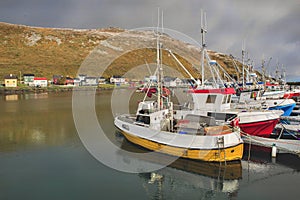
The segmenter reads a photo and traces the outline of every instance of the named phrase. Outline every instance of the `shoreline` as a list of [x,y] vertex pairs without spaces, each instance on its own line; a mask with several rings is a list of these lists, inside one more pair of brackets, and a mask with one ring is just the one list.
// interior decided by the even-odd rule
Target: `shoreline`
[[55,92],[69,92],[74,90],[78,91],[82,90],[95,90],[96,88],[96,91],[107,90],[132,88],[127,85],[121,86],[110,85],[106,84],[108,85],[96,86],[52,86],[40,88],[32,87],[26,86],[28,87],[20,87],[12,88],[0,87],[0,95],[20,94],[33,93]]

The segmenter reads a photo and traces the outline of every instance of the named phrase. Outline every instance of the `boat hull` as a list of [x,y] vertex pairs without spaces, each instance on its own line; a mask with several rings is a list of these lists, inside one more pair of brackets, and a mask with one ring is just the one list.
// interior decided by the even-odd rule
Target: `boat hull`
[[247,134],[257,136],[269,138],[276,125],[279,121],[279,119],[274,119],[272,120],[262,121],[247,123],[240,123],[239,125],[241,129],[241,131]]
[[282,116],[290,116],[293,110],[296,105],[297,104],[290,104],[286,105],[278,106],[270,107],[269,110],[283,110],[284,112]]
[[283,116],[290,116],[293,110],[296,105],[295,101],[292,99],[278,99],[276,100],[266,100],[266,104],[267,104],[269,110],[281,110],[285,112],[281,115]]
[[[217,136],[208,136],[184,135],[176,133],[168,133],[163,131],[159,132],[148,129],[150,128],[143,127],[122,121],[116,117],[115,122],[115,126],[118,128],[128,141],[145,148],[151,150],[179,157],[210,162],[222,162],[238,160],[242,160],[243,150],[243,142],[240,137],[237,133],[232,133],[231,135],[223,136],[221,133]],[[220,147],[216,147],[217,139],[220,137],[224,137],[225,144]],[[189,145],[176,145],[177,143],[185,142]],[[142,137],[147,134],[149,136]],[[160,138],[160,140],[154,139],[156,138]],[[214,147],[210,148],[210,145]]]
[[243,143],[239,144],[235,146],[219,150],[220,149],[194,149],[175,147],[162,144],[141,138],[130,134],[126,132],[121,130],[121,132],[125,137],[127,140],[133,143],[143,147],[150,150],[156,151],[167,154],[184,158],[199,160],[210,162],[220,162],[229,161],[240,160],[242,159],[243,151]]

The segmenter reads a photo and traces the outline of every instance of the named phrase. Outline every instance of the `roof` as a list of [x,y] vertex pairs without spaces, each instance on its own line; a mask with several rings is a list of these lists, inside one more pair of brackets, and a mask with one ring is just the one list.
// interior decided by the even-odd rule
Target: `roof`
[[47,78],[43,77],[35,77],[34,80],[47,80]]
[[17,79],[17,76],[11,74],[9,75],[4,76],[4,79]]
[[97,77],[87,77],[84,79],[97,79]]
[[198,88],[189,90],[189,93],[203,93],[212,94],[210,93],[217,94],[234,94],[236,93],[234,89],[235,88],[221,88],[205,89],[196,89]]
[[34,76],[34,74],[23,74],[23,76]]

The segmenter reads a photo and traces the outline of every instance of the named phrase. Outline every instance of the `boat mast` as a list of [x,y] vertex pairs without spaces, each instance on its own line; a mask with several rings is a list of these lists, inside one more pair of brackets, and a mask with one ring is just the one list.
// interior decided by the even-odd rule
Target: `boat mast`
[[207,32],[206,27],[206,15],[205,11],[204,14],[202,8],[201,11],[201,37],[202,47],[201,54],[202,52],[201,57],[201,85],[204,86],[204,55],[206,50],[205,33]]
[[244,89],[245,87],[245,71],[244,62],[245,48],[245,41],[243,41],[242,46],[242,85]]
[[157,35],[156,45],[157,55],[156,62],[158,71],[157,78],[157,100],[159,111],[161,108],[161,87],[160,80],[161,82],[160,77],[160,39],[159,41],[160,37],[159,29],[160,21],[160,8],[158,8],[158,19],[157,30],[156,37]]
[[[162,85],[163,80],[163,76],[162,59],[162,52],[161,47],[162,49],[162,45],[160,42],[160,36],[161,36],[159,28],[160,24],[160,10],[158,7],[158,17],[157,34],[156,46],[157,50],[157,56],[156,60],[157,66],[157,70],[156,70],[158,74],[157,75],[157,97],[158,109],[161,110],[163,109],[163,94],[162,96],[163,90],[163,83]],[[163,12],[161,12],[161,17],[163,21]],[[162,27],[163,26],[163,22],[161,22]],[[161,29],[163,32],[163,27]]]
[[263,57],[262,62],[262,79],[264,87],[264,91],[266,88],[266,76],[265,78],[266,74],[265,65],[265,61]]
[[284,67],[282,63],[282,73],[281,78],[284,83],[285,86],[286,84],[286,72]]

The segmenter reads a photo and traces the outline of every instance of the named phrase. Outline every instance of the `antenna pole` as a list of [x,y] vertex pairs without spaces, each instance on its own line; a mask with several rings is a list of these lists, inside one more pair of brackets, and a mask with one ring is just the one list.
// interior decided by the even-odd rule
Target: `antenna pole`
[[244,89],[245,85],[245,75],[244,60],[245,48],[245,44],[243,40],[242,49],[242,84]]
[[158,16],[157,33],[157,39],[156,43],[157,42],[156,46],[157,50],[157,56],[156,61],[158,73],[157,76],[157,100],[159,111],[161,108],[161,95],[160,80],[161,82],[160,77],[160,47],[159,42],[160,44],[159,39],[160,35],[159,33],[160,17],[160,10],[158,7]]
[[205,51],[206,46],[205,41],[205,33],[207,32],[206,27],[206,13],[203,13],[203,11],[201,8],[201,39],[202,43],[201,58],[201,85],[204,86],[204,72],[205,74],[204,69],[204,56],[206,49]]

